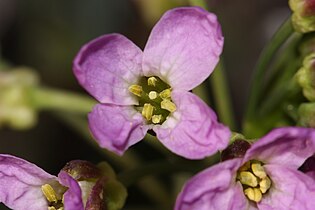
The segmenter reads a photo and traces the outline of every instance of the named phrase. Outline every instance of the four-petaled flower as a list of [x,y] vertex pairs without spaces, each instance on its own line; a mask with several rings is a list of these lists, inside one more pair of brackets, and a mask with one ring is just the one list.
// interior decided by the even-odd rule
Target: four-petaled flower
[[168,149],[181,156],[192,159],[200,159],[210,155],[227,146],[229,140],[230,132],[228,128],[217,122],[217,118],[214,112],[201,100],[189,91],[198,85],[210,75],[217,63],[223,46],[223,39],[220,26],[215,15],[197,7],[188,7],[186,8],[177,8],[166,12],[153,29],[143,52],[129,40],[123,36],[118,34],[105,35],[94,40],[83,46],[74,61],[74,72],[80,84],[93,96],[100,102],[89,115],[89,125],[92,133],[101,146],[121,155],[132,145],[143,139],[147,131],[151,129],[156,133],[157,137]]
[[[177,199],[175,210],[233,210],[237,209],[284,210],[294,209],[313,210],[315,205],[315,180],[312,173],[304,173],[298,169],[303,164],[306,159],[314,154],[315,148],[315,130],[304,128],[289,128],[277,128],[265,136],[252,145],[246,152],[243,158],[236,158],[225,161],[207,169],[190,179],[186,184]],[[314,164],[307,164],[314,166]]]
[[[10,155],[0,154],[0,201],[10,208],[18,210],[74,210],[78,210],[107,209],[107,204],[108,192],[105,193],[104,189],[109,181],[102,171],[92,164],[86,161],[77,160],[69,162],[60,172],[57,177],[49,174],[30,162]],[[120,192],[126,196],[124,189]],[[117,188],[122,189],[119,185]]]

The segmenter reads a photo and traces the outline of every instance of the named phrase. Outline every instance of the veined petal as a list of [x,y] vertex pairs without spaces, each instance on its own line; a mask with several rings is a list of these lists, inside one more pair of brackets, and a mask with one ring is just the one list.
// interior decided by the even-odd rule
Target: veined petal
[[145,135],[148,129],[148,128],[144,123],[144,119],[140,113],[136,111],[133,107],[129,106],[118,106],[114,105],[98,104],[93,108],[92,112],[88,115],[90,129],[93,135],[96,139],[100,146],[118,154],[121,155],[132,145],[140,141]]
[[143,71],[146,76],[158,76],[163,80],[169,84],[172,88],[186,90],[190,90],[197,86],[209,76],[214,69],[218,61],[223,45],[223,39],[220,26],[215,15],[206,11],[198,7],[177,8],[166,12],[153,29],[144,50],[143,61]]
[[315,205],[315,199],[314,201],[315,193],[315,182],[312,178],[301,172],[291,168],[287,168],[276,164],[274,165],[265,165],[266,171],[272,181],[272,185],[268,192],[264,195],[262,200],[257,205],[260,210],[267,210],[271,209],[280,210],[298,209],[309,210],[313,210]]
[[177,91],[172,91],[172,98],[178,109],[160,126],[156,126],[153,128],[157,135],[157,138],[169,149],[173,152],[189,159],[200,159],[213,154],[219,150],[224,149],[227,145],[231,134],[228,128],[218,122],[215,114],[202,100],[195,95],[189,92]]
[[63,171],[61,171],[58,175],[59,181],[61,184],[69,188],[67,190],[64,194],[64,206],[65,210],[83,210],[84,208],[82,200],[82,195],[80,187],[77,181],[70,176],[70,175]]
[[82,47],[74,60],[73,69],[76,76],[80,84],[93,96],[102,103],[108,103],[122,105],[129,105],[137,103],[136,99],[131,95],[128,89],[129,86],[137,83],[141,74],[142,51],[133,43],[122,35],[116,34],[111,34],[109,35],[105,35],[93,40]]
[[264,162],[270,164],[277,164],[295,169],[297,169],[303,164],[305,160],[313,154],[315,150],[315,130],[313,129],[292,127],[285,128],[281,128],[275,129],[259,140],[248,149],[246,154],[244,158],[246,161],[252,159],[256,159]]
[[242,187],[239,183],[235,182],[237,169],[241,166],[241,159],[231,159],[233,160],[228,160],[211,167],[194,176],[186,183],[176,201],[175,210],[216,210],[221,209],[228,210],[243,209],[247,209],[248,203],[242,191]]
[[48,204],[46,199],[43,193],[42,194],[41,186],[45,184],[58,184],[56,177],[49,174],[40,168],[33,164],[17,157],[9,155],[1,154],[0,157],[0,202],[4,203],[7,206],[12,209],[25,210],[42,210],[48,208]]

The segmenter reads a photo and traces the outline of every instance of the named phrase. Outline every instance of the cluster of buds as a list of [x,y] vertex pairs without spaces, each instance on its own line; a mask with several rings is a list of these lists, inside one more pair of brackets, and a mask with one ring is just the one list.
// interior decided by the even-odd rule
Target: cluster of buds
[[293,11],[292,20],[293,25],[296,31],[304,33],[315,31],[315,1],[313,0],[290,0],[289,3],[290,6],[292,11]]
[[35,72],[31,69],[23,67],[19,67],[21,68],[17,68],[6,70],[0,69],[0,126],[7,125],[13,128],[18,129],[25,129],[30,127],[35,124],[37,119],[35,110],[32,107],[32,103],[30,95],[32,93],[32,89],[36,87],[38,83],[38,78]]

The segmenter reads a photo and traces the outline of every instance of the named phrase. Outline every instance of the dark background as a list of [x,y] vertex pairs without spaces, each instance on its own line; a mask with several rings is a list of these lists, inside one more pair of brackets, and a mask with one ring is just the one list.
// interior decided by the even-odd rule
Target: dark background
[[[137,0],[6,0],[0,0],[0,50],[2,58],[14,65],[24,65],[29,66],[37,70],[43,84],[53,87],[76,91],[84,92],[82,88],[78,85],[72,73],[72,59],[83,44],[100,35],[113,32],[122,33],[143,48],[150,31],[150,24],[143,20],[143,12]],[[220,21],[225,39],[225,45],[223,55],[232,97],[233,105],[239,125],[241,121],[249,86],[250,76],[261,49],[277,28],[290,14],[287,1],[281,0],[268,1],[264,0],[209,0],[210,9],[217,14]],[[67,161],[74,159],[85,159],[96,163],[103,159],[101,153],[97,152],[78,135],[47,111],[39,114],[39,122],[34,128],[24,131],[16,131],[9,128],[0,128],[0,153],[6,153],[18,156],[36,164],[52,174],[57,174]],[[138,202],[131,197],[130,202]],[[142,145],[136,150],[141,152]],[[0,209],[5,209],[0,203]]]

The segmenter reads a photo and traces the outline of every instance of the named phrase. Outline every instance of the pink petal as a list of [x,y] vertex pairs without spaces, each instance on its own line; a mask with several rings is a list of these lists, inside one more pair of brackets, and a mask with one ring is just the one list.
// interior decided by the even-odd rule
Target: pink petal
[[284,167],[277,165],[265,165],[266,172],[270,177],[272,181],[272,185],[269,191],[264,196],[260,203],[258,203],[258,208],[261,210],[268,210],[272,209],[277,210],[301,209],[306,210],[313,210],[315,205],[315,182],[312,178],[301,172],[293,169]]
[[242,186],[238,183],[235,182],[237,169],[241,166],[241,159],[231,159],[211,167],[194,176],[186,183],[176,201],[175,210],[216,210],[221,209],[228,210],[243,209],[247,209],[248,203],[242,191]]
[[202,100],[195,95],[189,92],[173,91],[172,94],[172,98],[178,109],[160,126],[156,126],[153,128],[156,133],[159,140],[169,149],[173,152],[188,159],[201,159],[217,152],[217,151],[226,147],[229,141],[230,135],[230,130],[226,127],[218,122],[215,114]]
[[276,164],[292,168],[297,169],[303,164],[305,160],[313,154],[315,150],[315,130],[313,129],[292,127],[283,128],[275,129],[259,140],[248,150],[245,156],[245,161],[252,159],[256,159],[264,162],[270,164]]
[[197,86],[209,76],[214,69],[219,59],[223,45],[223,39],[220,26],[215,15],[204,10],[198,7],[177,8],[166,12],[153,29],[144,50],[143,61],[143,71],[146,76],[154,75],[159,77],[170,85],[172,88],[186,90],[190,90]]
[[117,153],[115,154],[121,155],[132,145],[140,141],[145,135],[148,129],[144,124],[144,120],[141,114],[135,110],[132,106],[123,106],[111,105],[99,104],[94,107],[92,111],[89,115],[89,125],[92,133],[101,147],[106,148],[111,151]]
[[40,168],[35,165],[24,160],[14,156],[1,154],[0,157],[0,201],[11,209],[26,210],[32,209],[33,210],[42,210],[48,208],[48,203],[43,193],[42,194],[41,186],[45,184],[58,184],[56,177],[49,174]]
[[70,175],[63,171],[61,171],[58,175],[59,180],[61,184],[67,187],[68,187],[68,189],[64,194],[64,208],[67,210],[83,210],[84,208],[82,200],[82,196],[81,189],[77,181],[70,176]]
[[122,105],[128,105],[137,103],[136,99],[132,96],[128,90],[128,87],[132,84],[137,84],[141,71],[142,51],[134,44],[129,40],[123,36],[118,34],[111,34],[109,35],[105,35],[93,40],[82,47],[74,60],[73,69],[76,76],[80,84],[93,96],[102,103],[108,103]]

